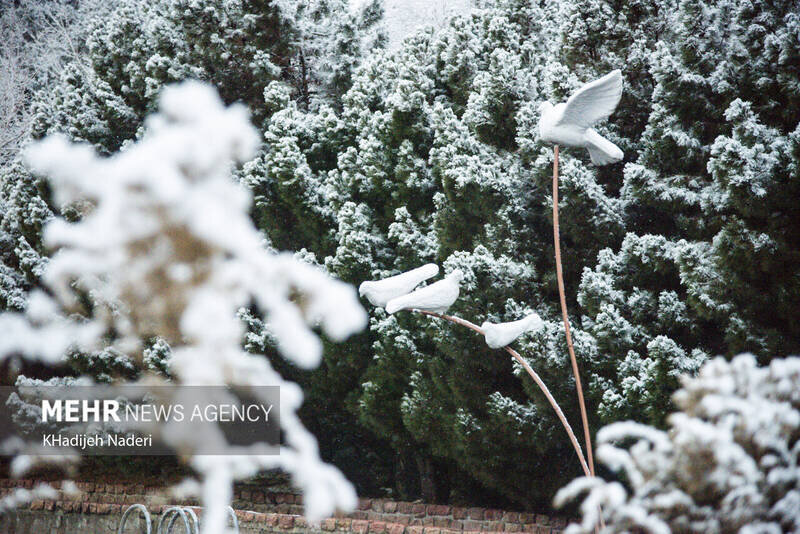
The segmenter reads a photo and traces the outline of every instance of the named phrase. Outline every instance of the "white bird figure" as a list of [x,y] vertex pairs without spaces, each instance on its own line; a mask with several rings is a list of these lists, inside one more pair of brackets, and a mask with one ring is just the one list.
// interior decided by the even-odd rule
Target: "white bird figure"
[[443,279],[428,286],[416,290],[409,294],[392,299],[386,304],[386,311],[391,314],[401,310],[415,309],[425,311],[443,313],[455,302],[459,295],[459,284],[463,278],[462,270],[455,269]]
[[614,70],[603,77],[587,84],[579,89],[564,103],[560,103],[554,106],[549,102],[545,102],[540,105],[540,137],[544,141],[567,146],[584,147],[588,149],[592,163],[599,166],[620,161],[623,157],[623,152],[614,144],[603,137],[590,126],[605,119],[615,110],[621,98],[623,83],[620,70]]
[[539,315],[535,313],[531,313],[522,319],[516,321],[503,323],[496,323],[485,322],[480,326],[484,332],[487,345],[491,348],[495,349],[505,347],[522,335],[527,332],[541,329],[545,325]]
[[362,282],[359,287],[359,296],[365,296],[373,306],[385,307],[389,300],[405,295],[412,291],[415,287],[425,280],[436,276],[439,272],[439,266],[435,264],[431,263],[414,269],[382,280]]

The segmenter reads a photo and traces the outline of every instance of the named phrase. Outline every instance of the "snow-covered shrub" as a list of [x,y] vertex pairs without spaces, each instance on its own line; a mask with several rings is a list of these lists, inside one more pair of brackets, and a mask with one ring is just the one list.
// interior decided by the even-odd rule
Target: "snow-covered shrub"
[[[295,484],[305,491],[308,517],[315,518],[355,505],[355,491],[338,471],[320,460],[315,439],[301,424],[296,413],[303,399],[298,385],[283,380],[266,358],[243,351],[244,324],[236,314],[243,306],[256,305],[283,355],[300,367],[313,367],[319,363],[323,345],[312,329],[318,325],[331,340],[338,341],[365,327],[366,317],[353,288],[288,255],[268,251],[248,215],[251,194],[231,178],[232,162],[244,162],[254,154],[258,139],[243,106],[226,107],[211,88],[194,81],[165,89],[160,99],[160,112],[148,118],[142,140],[109,158],[98,158],[89,147],[74,145],[59,137],[48,138],[28,150],[30,167],[49,178],[58,205],[70,205],[82,214],[76,223],[57,218],[48,222],[43,233],[46,245],[57,249],[41,276],[50,293],[33,292],[25,312],[0,315],[0,358],[14,352],[51,362],[62,361],[67,350],[113,350],[153,366],[153,338],[160,338],[161,353],[170,347],[169,373],[175,383],[193,385],[280,386],[280,421],[284,438],[279,456],[194,456],[190,464],[203,478],[202,494],[207,507],[203,532],[222,532],[233,478],[249,476],[264,468],[283,468],[293,475]],[[164,436],[184,447],[192,447],[191,436]]]
[[598,504],[602,510],[606,528],[601,532],[621,532],[640,531],[659,533],[675,532],[712,534],[727,532],[754,533],[800,532],[800,358],[773,359],[767,367],[758,367],[753,355],[743,354],[729,362],[722,358],[708,361],[695,378],[684,378],[682,388],[675,393],[674,400],[681,411],[669,416],[670,429],[666,432],[632,422],[614,423],[598,432],[598,459],[622,475],[627,487],[618,482],[608,482],[598,478],[579,478],[559,492],[555,499],[558,505],[588,491],[582,503],[583,523],[569,526],[568,533],[590,533],[599,523]]

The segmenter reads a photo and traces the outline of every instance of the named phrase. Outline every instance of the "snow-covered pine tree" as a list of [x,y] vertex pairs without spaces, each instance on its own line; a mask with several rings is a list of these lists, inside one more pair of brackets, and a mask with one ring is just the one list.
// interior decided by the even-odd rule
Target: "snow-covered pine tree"
[[[282,247],[309,249],[335,274],[353,282],[389,275],[434,260],[467,273],[455,312],[474,320],[510,320],[533,308],[547,320],[544,331],[518,344],[566,407],[574,406],[562,330],[557,312],[549,214],[551,152],[537,139],[538,102],[562,100],[579,84],[617,66],[626,69],[626,97],[604,130],[636,163],[596,170],[580,153],[562,155],[562,235],[567,283],[578,355],[586,377],[595,425],[630,417],[663,426],[680,373],[694,373],[709,356],[754,349],[763,358],[788,354],[800,339],[787,324],[796,299],[795,212],[789,196],[749,189],[755,183],[792,192],[797,186],[795,68],[797,25],[789,3],[765,5],[730,2],[716,7],[685,0],[673,19],[672,4],[536,3],[500,0],[481,3],[484,10],[454,20],[438,35],[423,30],[394,54],[377,54],[362,67],[344,100],[341,118],[326,108],[309,113],[287,100],[276,85],[272,102],[287,102],[266,126],[270,141],[262,157],[245,171],[245,180],[258,191],[257,213],[268,232],[280,236]],[[419,458],[419,476],[431,475],[431,456],[461,482],[464,476],[526,505],[551,496],[553,487],[576,472],[569,470],[565,443],[548,406],[522,373],[477,340],[426,319],[405,315],[386,317],[378,313],[371,323],[372,340],[342,356],[361,372],[362,391],[351,403],[364,421],[395,445],[399,455]],[[285,213],[292,219],[292,232],[280,229]],[[743,65],[765,66],[761,75]]]
[[798,123],[800,74],[797,67],[799,22],[796,2],[709,2],[686,0],[680,3],[671,39],[661,41],[651,55],[651,73],[655,82],[652,113],[640,142],[642,154],[635,164],[626,165],[621,196],[625,206],[628,234],[620,248],[603,250],[594,269],[585,270],[578,298],[587,314],[583,324],[593,333],[603,351],[616,356],[595,386],[598,395],[604,390],[598,407],[605,422],[645,414],[650,423],[663,424],[678,372],[692,370],[709,355],[751,351],[762,361],[799,352],[800,334],[794,312],[800,304],[798,240],[800,217],[795,199],[800,191],[800,160]]
[[[297,3],[272,0],[197,3],[182,0],[151,2],[125,0],[101,11],[101,16],[76,21],[74,38],[87,44],[64,67],[60,78],[32,95],[32,134],[34,139],[53,132],[66,133],[72,140],[90,142],[100,153],[110,154],[140,133],[144,115],[154,107],[156,97],[165,83],[191,78],[202,79],[215,84],[226,102],[245,102],[259,123],[270,113],[270,106],[265,104],[265,90],[274,80],[286,80],[292,88],[291,97],[304,102],[312,90],[320,102],[344,91],[363,48],[380,45],[382,33],[376,27],[381,12],[379,4],[369,3],[357,12],[351,12],[344,1],[312,0]],[[46,189],[40,188],[18,163],[2,170],[2,203],[4,272],[0,302],[4,306],[22,307],[21,295],[36,281],[21,265],[32,262],[32,250],[43,255],[38,229],[47,210],[59,211],[60,207],[51,205]],[[349,35],[353,57],[343,60],[330,44]],[[350,25],[350,33],[339,31],[344,20]],[[303,73],[300,68],[301,56],[310,64]],[[30,220],[21,223],[18,214],[30,213]],[[23,237],[28,245],[17,245]]]
[[[538,102],[557,99],[581,83],[550,55],[558,41],[548,23],[549,5],[511,1],[490,3],[485,10],[455,20],[438,35],[424,29],[393,54],[376,52],[359,70],[352,89],[344,96],[341,115],[325,106],[309,111],[289,99],[289,88],[273,85],[266,100],[281,108],[268,121],[264,155],[245,168],[242,179],[256,191],[255,215],[278,248],[306,248],[335,275],[352,282],[378,278],[434,261],[467,273],[454,311],[476,321],[516,319],[531,309],[550,319],[544,332],[519,344],[567,407],[573,395],[562,329],[559,325],[549,219],[550,151],[537,139]],[[574,475],[565,439],[554,430],[558,424],[545,400],[505,357],[487,349],[482,340],[406,313],[390,317],[378,312],[371,322],[371,337],[325,356],[336,357],[359,376],[362,388],[350,394],[348,403],[361,419],[395,448],[396,484],[406,495],[440,499],[506,498],[522,503],[547,502],[559,484]],[[582,266],[591,265],[602,246],[617,246],[624,236],[623,206],[608,195],[583,155],[565,155],[564,206],[570,279],[574,296]],[[599,359],[593,337],[578,331],[578,349],[585,360]]]

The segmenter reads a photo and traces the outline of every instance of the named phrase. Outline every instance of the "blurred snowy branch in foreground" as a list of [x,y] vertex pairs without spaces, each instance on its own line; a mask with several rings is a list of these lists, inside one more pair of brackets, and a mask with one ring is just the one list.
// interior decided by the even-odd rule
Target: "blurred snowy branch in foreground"
[[[284,439],[279,455],[239,456],[193,456],[190,464],[203,476],[204,533],[223,532],[233,479],[250,476],[263,469],[281,468],[291,473],[295,484],[305,492],[306,513],[312,520],[355,505],[355,492],[339,471],[319,460],[316,440],[302,425],[296,413],[303,399],[298,385],[284,381],[265,357],[248,354],[240,346],[245,331],[236,311],[254,303],[263,314],[283,356],[304,368],[318,365],[323,346],[312,328],[319,326],[329,338],[339,342],[366,325],[366,317],[353,288],[287,255],[268,252],[248,215],[251,194],[231,179],[232,163],[247,161],[256,151],[258,137],[243,106],[225,107],[212,88],[195,81],[164,89],[159,113],[149,118],[143,139],[110,158],[98,158],[90,149],[54,136],[30,148],[27,155],[30,166],[50,178],[57,204],[75,206],[83,215],[78,223],[55,218],[45,229],[46,244],[57,249],[42,279],[52,294],[32,293],[26,313],[0,315],[0,359],[14,353],[51,362],[59,361],[67,350],[89,351],[108,346],[141,360],[145,339],[162,338],[173,348],[170,369],[174,382],[191,385],[280,386],[280,421]],[[170,443],[184,450],[199,436],[173,436]]]
[[[756,533],[800,532],[800,358],[774,359],[768,367],[758,368],[754,356],[741,354],[729,362],[722,358],[713,359],[702,367],[697,377],[684,379],[683,387],[673,398],[682,411],[671,415],[669,433],[633,422],[614,423],[598,432],[598,458],[610,468],[621,472],[631,493],[619,483],[587,478],[577,479],[559,492],[556,498],[557,506],[588,492],[581,506],[583,523],[569,527],[567,533],[590,533],[600,524],[597,506],[602,506],[606,527],[602,532],[622,532],[639,531],[658,533],[680,532],[709,534],[725,532]],[[629,444],[625,449],[618,446],[620,442]]]

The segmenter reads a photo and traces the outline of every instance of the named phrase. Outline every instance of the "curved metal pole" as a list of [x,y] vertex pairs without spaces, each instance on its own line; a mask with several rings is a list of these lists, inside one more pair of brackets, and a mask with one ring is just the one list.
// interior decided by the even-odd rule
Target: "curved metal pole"
[[[177,518],[181,517],[187,534],[193,534],[185,511],[180,506],[175,506],[164,511],[158,523],[156,530],[156,534],[170,534]],[[170,518],[169,522],[165,524],[166,518]],[[162,530],[162,525],[166,526],[166,530]]]
[[575,380],[588,458],[588,462],[591,476],[595,475],[592,447],[587,415],[582,386],[572,340],[567,309],[561,259],[559,224],[558,211],[558,177],[559,149],[558,145],[554,145],[553,186],[553,225],[556,269],[562,317],[565,329],[567,344]]
[[239,528],[238,521],[235,511],[231,506],[228,506],[227,508],[229,516],[231,517],[234,529],[237,534],[239,532]]
[[[533,379],[545,396],[556,413],[567,433],[586,476],[590,476],[590,471],[578,441],[572,429],[558,404],[543,381],[524,359],[514,350],[505,345],[504,349],[516,359]],[[458,317],[421,310],[413,310],[425,315],[443,319],[466,327],[481,335],[485,335],[481,328],[467,320]]]
[[183,509],[188,515],[192,522],[193,534],[197,534],[200,530],[200,526],[198,518],[194,510],[190,507],[184,506]]
[[121,518],[117,530],[117,534],[123,534],[125,525],[127,521],[128,516],[132,511],[137,510],[141,511],[146,523],[146,534],[151,534],[152,527],[151,524],[151,518],[149,513],[146,508],[143,504],[133,504],[126,509]]

